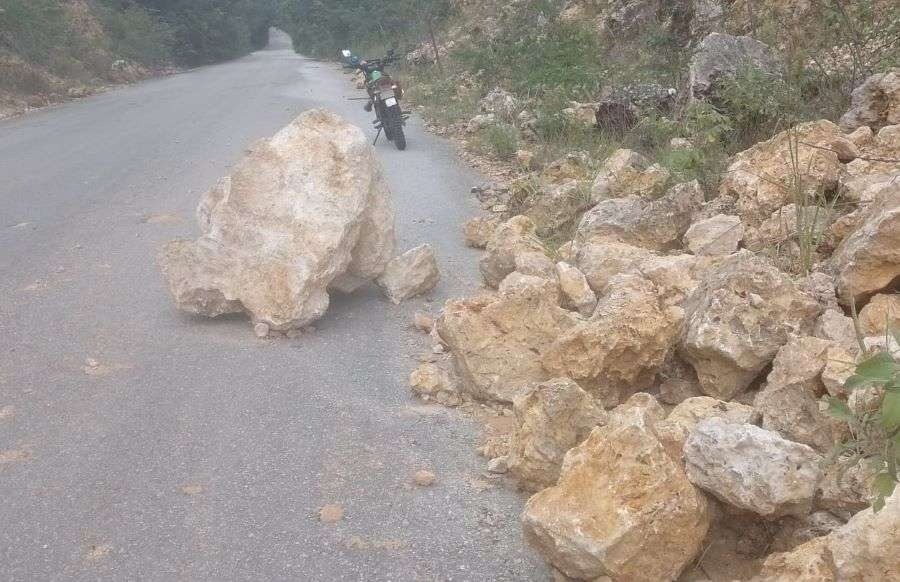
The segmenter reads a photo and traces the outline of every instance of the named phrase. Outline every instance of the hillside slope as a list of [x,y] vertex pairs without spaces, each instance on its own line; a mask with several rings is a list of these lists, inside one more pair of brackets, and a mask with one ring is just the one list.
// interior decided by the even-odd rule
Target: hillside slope
[[268,25],[274,14],[274,2],[195,0],[0,0],[0,117],[68,98],[83,96],[109,84],[129,82],[178,66],[203,64],[235,57],[265,44]]

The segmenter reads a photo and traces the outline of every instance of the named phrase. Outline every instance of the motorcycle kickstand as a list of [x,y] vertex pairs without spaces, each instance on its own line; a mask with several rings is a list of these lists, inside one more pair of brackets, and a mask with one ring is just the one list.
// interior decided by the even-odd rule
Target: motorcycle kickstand
[[379,128],[376,135],[375,139],[373,142],[373,146],[377,144],[377,142],[381,134],[382,130],[382,128]]

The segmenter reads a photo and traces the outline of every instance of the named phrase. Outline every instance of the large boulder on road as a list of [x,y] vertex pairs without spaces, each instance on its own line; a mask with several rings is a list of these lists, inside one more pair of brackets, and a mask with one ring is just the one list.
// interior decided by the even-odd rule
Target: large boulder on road
[[276,331],[302,327],[322,316],[329,305],[329,289],[349,292],[381,274],[394,253],[394,217],[388,188],[365,133],[333,113],[321,109],[305,112],[271,138],[257,143],[226,178],[204,195],[197,212],[202,235],[197,241],[175,240],[165,246],[158,260],[178,308],[191,313],[213,317],[226,313],[248,312],[254,322],[263,322]]

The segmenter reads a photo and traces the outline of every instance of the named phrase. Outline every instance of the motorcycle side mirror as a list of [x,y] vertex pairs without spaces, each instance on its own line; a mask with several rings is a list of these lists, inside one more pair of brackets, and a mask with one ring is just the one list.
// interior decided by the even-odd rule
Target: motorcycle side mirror
[[343,49],[341,52],[342,56],[345,58],[350,58],[352,55],[351,51],[347,49]]

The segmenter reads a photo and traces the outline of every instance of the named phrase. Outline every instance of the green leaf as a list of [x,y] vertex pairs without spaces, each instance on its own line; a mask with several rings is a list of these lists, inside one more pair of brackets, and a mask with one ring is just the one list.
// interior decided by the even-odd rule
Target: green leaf
[[845,402],[836,397],[831,396],[828,401],[828,406],[826,413],[834,418],[848,422],[854,420],[854,415]]
[[874,497],[873,506],[873,511],[877,512],[884,507],[885,499],[891,496],[894,490],[896,483],[894,476],[886,472],[882,472],[875,476],[872,486]]
[[885,391],[881,406],[881,423],[884,428],[890,431],[900,427],[900,392],[893,390]]
[[888,352],[880,352],[859,363],[856,368],[855,374],[849,378],[845,383],[845,388],[851,390],[871,384],[883,384],[889,382],[897,373],[900,367]]

